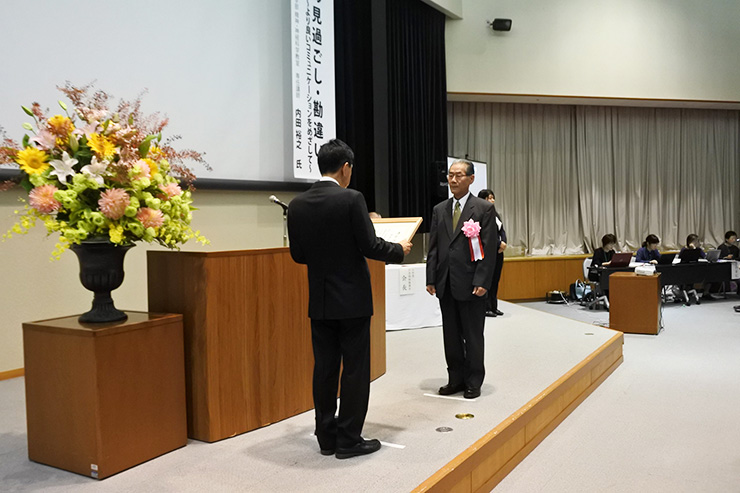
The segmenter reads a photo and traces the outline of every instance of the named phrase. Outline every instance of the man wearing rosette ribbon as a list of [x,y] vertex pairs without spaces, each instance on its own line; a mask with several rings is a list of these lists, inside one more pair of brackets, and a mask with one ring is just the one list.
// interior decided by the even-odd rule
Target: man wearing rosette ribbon
[[427,257],[427,291],[439,298],[443,322],[443,334],[445,353],[448,370],[448,383],[439,389],[439,395],[450,395],[463,391],[465,399],[479,397],[485,373],[484,362],[484,334],[487,286],[491,285],[496,262],[497,237],[493,204],[470,194],[469,189],[475,178],[473,164],[466,160],[456,160],[450,167],[448,181],[453,197],[434,207],[431,223],[429,249]]
[[[352,173],[354,155],[350,147],[336,138],[324,144],[318,152],[318,166],[323,177],[308,190],[291,201],[288,211],[288,227],[291,257],[297,262],[308,266],[309,293],[308,314],[311,320],[312,340],[314,356],[313,392],[316,421],[316,435],[323,455],[334,455],[339,459],[369,454],[381,449],[379,440],[365,440],[361,435],[368,407],[370,384],[370,322],[373,311],[371,283],[366,258],[399,264],[412,247],[410,242],[393,243],[377,238],[362,194],[348,188]],[[335,417],[340,370],[342,364],[339,416]]]

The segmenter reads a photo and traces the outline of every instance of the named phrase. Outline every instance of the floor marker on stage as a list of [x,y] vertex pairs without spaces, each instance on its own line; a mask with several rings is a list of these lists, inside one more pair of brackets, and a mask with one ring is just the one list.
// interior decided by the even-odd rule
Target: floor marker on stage
[[468,399],[460,397],[446,396],[439,395],[435,394],[425,393],[424,396],[445,399],[457,400],[467,402],[474,402],[477,400],[476,398],[472,399]]

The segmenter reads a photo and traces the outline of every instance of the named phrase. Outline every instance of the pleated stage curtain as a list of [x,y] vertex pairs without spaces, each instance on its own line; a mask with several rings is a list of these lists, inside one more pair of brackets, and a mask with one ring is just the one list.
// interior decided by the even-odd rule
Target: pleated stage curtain
[[374,146],[374,107],[372,52],[371,0],[335,0],[334,4],[335,24],[336,114],[337,137],[347,143],[355,152],[355,164],[351,183],[351,187],[363,193],[370,211],[375,211],[375,193],[374,170],[375,155]]
[[388,89],[388,176],[389,211],[391,216],[421,216],[425,219],[420,231],[427,231],[433,206],[440,200],[437,195],[438,179],[434,162],[445,160],[447,155],[447,119],[444,14],[418,0],[387,0]]
[[659,235],[663,249],[680,248],[688,234],[695,233],[708,245],[715,246],[724,242],[724,231],[740,227],[740,111],[678,109],[451,102],[448,106],[449,150],[453,156],[468,156],[489,164],[489,184],[496,194],[496,205],[504,220],[510,245],[517,251],[533,255],[585,253],[600,246],[601,235],[615,233],[622,249],[637,250],[648,233]]

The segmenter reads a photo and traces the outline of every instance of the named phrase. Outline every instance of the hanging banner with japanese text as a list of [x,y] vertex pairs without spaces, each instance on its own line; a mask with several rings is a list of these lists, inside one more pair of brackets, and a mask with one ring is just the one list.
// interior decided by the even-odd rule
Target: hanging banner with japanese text
[[317,160],[318,149],[327,141],[336,137],[334,46],[334,11],[333,0],[292,0],[292,78],[293,100],[293,166],[295,178],[318,179],[320,175]]

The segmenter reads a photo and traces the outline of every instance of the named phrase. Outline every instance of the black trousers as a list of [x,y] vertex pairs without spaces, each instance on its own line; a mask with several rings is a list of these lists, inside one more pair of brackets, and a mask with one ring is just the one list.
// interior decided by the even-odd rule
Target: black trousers
[[[332,320],[311,320],[314,360],[313,389],[316,423],[316,434],[321,450],[352,447],[362,440],[361,435],[368,407],[370,384],[370,316],[352,319]],[[340,366],[342,364],[340,405],[338,419],[336,416]]]
[[498,308],[498,303],[497,294],[503,266],[504,256],[504,252],[497,252],[496,264],[493,275],[492,282],[487,294],[487,311],[496,311]]
[[440,300],[440,305],[443,322],[443,334],[445,354],[448,370],[448,383],[452,385],[464,384],[468,388],[480,388],[485,377],[484,358],[484,334],[486,303],[486,298],[482,297],[469,301],[463,301],[455,300],[448,285],[444,295]]

